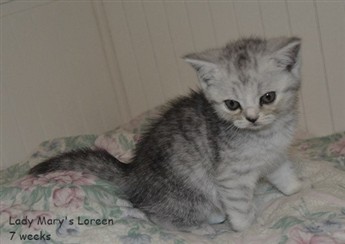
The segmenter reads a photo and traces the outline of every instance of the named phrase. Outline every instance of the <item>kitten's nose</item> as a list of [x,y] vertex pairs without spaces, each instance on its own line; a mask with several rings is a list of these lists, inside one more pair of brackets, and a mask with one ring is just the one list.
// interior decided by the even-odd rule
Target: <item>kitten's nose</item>
[[252,107],[249,107],[245,109],[244,114],[246,119],[252,123],[254,123],[258,120],[259,116],[258,111],[256,108]]
[[246,119],[252,123],[255,123],[258,119],[258,117],[252,117],[254,118],[250,117],[246,117]]

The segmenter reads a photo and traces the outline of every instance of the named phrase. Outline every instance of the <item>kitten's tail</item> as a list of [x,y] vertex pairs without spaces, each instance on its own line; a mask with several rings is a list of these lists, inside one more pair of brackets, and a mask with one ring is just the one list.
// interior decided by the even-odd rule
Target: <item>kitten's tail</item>
[[91,174],[105,180],[110,181],[114,181],[119,180],[125,176],[130,168],[130,164],[126,164],[119,161],[105,150],[80,149],[75,151],[68,152],[46,160],[41,163],[30,169],[29,174],[36,175],[59,171],[67,170],[83,172]]

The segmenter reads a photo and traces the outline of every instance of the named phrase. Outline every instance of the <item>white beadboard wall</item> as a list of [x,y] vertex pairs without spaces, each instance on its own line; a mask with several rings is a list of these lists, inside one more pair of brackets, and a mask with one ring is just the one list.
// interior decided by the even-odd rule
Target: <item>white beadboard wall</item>
[[131,1],[87,0],[83,1],[43,0],[38,1],[0,0],[1,40],[1,130],[0,143],[1,169],[26,158],[40,142],[51,138],[92,133],[100,133],[113,128],[129,120],[144,111],[163,103],[176,95],[186,94],[190,88],[198,87],[193,70],[179,58],[187,53],[224,45],[228,40],[250,35],[269,37],[285,35],[297,35],[303,39],[303,84],[300,96],[300,127],[313,135],[324,135],[345,130],[345,1],[298,1],[294,0],[210,1],[201,0],[179,1]]

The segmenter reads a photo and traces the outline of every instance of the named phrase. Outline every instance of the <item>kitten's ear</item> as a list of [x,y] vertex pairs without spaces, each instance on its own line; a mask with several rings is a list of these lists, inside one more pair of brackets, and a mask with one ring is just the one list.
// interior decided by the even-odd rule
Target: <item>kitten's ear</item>
[[186,55],[182,58],[188,63],[191,64],[192,67],[196,70],[199,80],[201,84],[202,88],[206,88],[214,77],[214,76],[217,71],[217,62],[219,57],[220,51],[220,49],[212,49],[214,50],[209,50],[199,53],[194,53]]
[[300,52],[301,46],[301,39],[297,37],[286,38],[282,37],[283,38],[270,39],[268,42],[269,47],[273,52],[273,58],[275,59],[278,66],[288,71],[294,73],[298,74],[297,73],[299,70],[301,62]]
[[215,68],[215,64],[203,53],[193,53],[191,54],[186,55],[182,58],[188,63],[191,64],[191,65],[197,72],[201,70],[199,69],[210,69]]

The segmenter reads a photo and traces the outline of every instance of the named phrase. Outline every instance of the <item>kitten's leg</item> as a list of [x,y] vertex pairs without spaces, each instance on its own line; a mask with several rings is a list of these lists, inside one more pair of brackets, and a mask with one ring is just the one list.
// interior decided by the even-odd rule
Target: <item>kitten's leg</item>
[[232,226],[233,230],[238,231],[242,231],[248,228],[253,222],[255,218],[255,208],[253,202],[253,194],[255,185],[251,184],[238,184],[240,185],[230,187],[228,186],[224,186],[225,190],[221,192],[225,210],[229,218],[229,220]]
[[242,205],[234,208],[233,207],[229,207],[227,211],[231,225],[233,230],[238,231],[243,231],[247,229],[251,226],[255,219],[255,213],[256,213],[254,205],[252,201],[251,201],[246,204],[242,203]]
[[291,161],[287,160],[270,174],[266,175],[266,178],[284,194],[289,195],[293,194],[297,192],[301,189],[302,185],[301,181],[297,177],[293,167],[293,163]]

